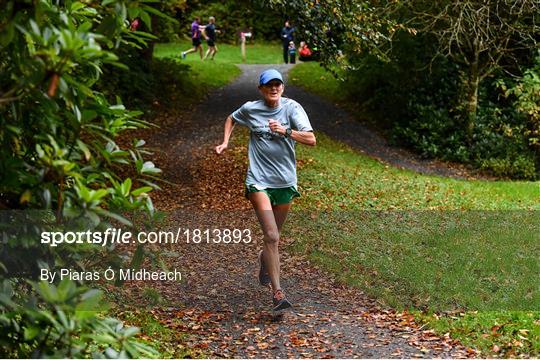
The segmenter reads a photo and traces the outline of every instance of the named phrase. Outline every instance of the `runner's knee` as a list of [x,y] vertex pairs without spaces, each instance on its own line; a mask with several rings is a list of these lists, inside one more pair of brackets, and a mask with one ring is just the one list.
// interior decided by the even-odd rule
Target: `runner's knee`
[[278,244],[280,235],[279,236],[279,231],[270,231],[266,233],[263,240],[266,244],[271,245],[276,245]]

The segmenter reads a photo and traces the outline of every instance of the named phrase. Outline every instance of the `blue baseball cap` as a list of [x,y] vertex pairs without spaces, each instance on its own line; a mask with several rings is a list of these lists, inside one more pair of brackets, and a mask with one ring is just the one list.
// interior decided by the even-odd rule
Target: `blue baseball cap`
[[266,84],[272,80],[278,80],[282,83],[284,83],[282,76],[280,72],[274,69],[270,69],[263,71],[260,75],[259,81],[259,85],[264,85]]

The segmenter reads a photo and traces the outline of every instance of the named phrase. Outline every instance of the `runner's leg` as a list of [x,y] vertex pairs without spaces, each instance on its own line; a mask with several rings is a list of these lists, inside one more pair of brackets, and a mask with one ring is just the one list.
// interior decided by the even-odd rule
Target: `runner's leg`
[[274,205],[272,208],[274,215],[275,220],[278,228],[279,233],[281,233],[282,226],[286,219],[289,211],[291,207],[291,203],[286,204]]
[[271,280],[273,291],[281,289],[280,282],[280,268],[278,247],[279,241],[279,231],[270,200],[265,192],[255,192],[249,194],[249,198],[255,211],[263,231],[263,260],[267,271]]
[[196,47],[193,47],[188,50],[183,53],[186,54],[187,54],[195,52],[197,49]]

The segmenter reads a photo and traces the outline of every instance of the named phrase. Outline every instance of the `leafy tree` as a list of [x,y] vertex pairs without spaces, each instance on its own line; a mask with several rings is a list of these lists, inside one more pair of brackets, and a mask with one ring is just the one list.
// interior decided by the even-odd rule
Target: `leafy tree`
[[459,1],[425,2],[416,2],[406,3],[416,15],[414,21],[420,21],[420,29],[434,34],[438,40],[439,46],[439,55],[450,58],[455,62],[462,65],[466,70],[463,76],[463,88],[462,92],[465,105],[465,124],[470,141],[472,137],[478,106],[478,94],[480,82],[500,69],[510,70],[519,67],[520,61],[519,57],[522,51],[529,51],[537,46],[537,40],[540,33],[540,0],[499,0],[487,1],[457,0]]
[[405,28],[387,16],[386,12],[389,8],[387,4],[365,0],[348,0],[344,1],[334,0],[325,1],[311,0],[306,1],[296,0],[287,1],[283,0],[271,0],[270,4],[275,8],[285,11],[295,20],[304,39],[309,43],[311,47],[316,48],[320,55],[321,62],[326,65],[336,64],[346,69],[351,67],[349,60],[361,54],[369,52],[382,58],[385,58],[385,49],[393,33],[400,28]]

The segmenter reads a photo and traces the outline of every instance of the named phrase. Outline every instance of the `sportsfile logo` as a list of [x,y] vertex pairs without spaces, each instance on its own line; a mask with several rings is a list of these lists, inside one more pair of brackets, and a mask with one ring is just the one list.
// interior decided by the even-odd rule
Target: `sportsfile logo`
[[41,243],[53,247],[63,244],[82,244],[86,243],[104,246],[115,244],[127,244],[131,243],[146,244],[175,244],[182,242],[196,244],[205,243],[222,244],[237,244],[242,243],[249,244],[252,240],[250,229],[191,229],[178,227],[176,231],[161,231],[139,232],[134,237],[132,232],[116,228],[109,228],[103,232],[90,231],[72,232],[53,232],[47,231],[41,232]]

